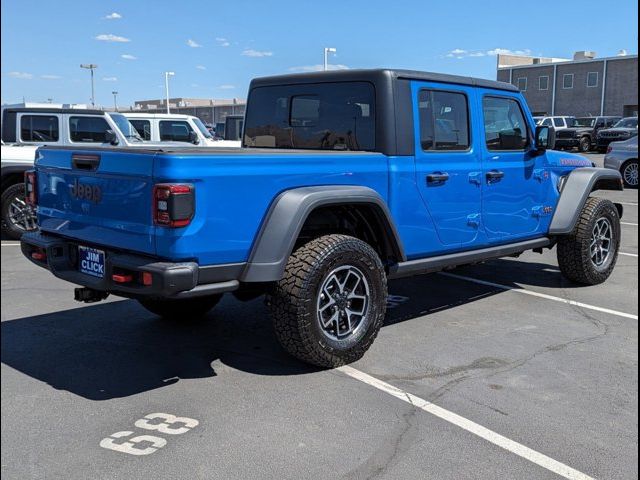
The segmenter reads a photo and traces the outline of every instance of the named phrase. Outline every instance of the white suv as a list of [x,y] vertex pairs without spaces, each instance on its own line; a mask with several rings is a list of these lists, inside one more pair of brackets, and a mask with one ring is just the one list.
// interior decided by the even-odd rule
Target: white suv
[[537,125],[552,127],[557,131],[571,127],[573,123],[575,117],[571,116],[537,116],[533,118],[535,119]]

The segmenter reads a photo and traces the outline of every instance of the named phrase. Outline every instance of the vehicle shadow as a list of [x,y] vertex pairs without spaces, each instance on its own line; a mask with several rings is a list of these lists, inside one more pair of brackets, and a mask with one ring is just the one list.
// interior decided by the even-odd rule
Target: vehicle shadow
[[[57,312],[5,321],[1,325],[2,362],[20,372],[61,390],[65,390],[91,400],[104,400],[129,396],[175,383],[182,379],[216,377],[215,366],[217,361],[239,370],[261,375],[295,375],[312,373],[318,370],[287,355],[280,347],[274,334],[262,299],[242,303],[228,295],[204,320],[177,323],[161,320],[131,300],[116,301]],[[391,304],[385,322],[385,328],[423,315],[443,311],[503,292],[502,289],[476,284],[438,275],[425,275],[390,282]],[[547,274],[550,282],[556,282],[556,274]],[[529,269],[541,268],[536,264],[524,264]],[[520,276],[527,275],[520,267]]]

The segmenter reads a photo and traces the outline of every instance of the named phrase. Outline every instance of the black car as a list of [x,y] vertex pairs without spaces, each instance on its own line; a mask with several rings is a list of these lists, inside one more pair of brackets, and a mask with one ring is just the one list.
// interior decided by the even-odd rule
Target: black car
[[569,128],[558,130],[556,134],[556,148],[561,149],[565,149],[578,148],[579,151],[586,152],[596,146],[597,135],[600,130],[611,127],[622,118],[618,116],[595,116],[593,117],[579,117],[575,118]]
[[618,141],[623,141],[638,135],[638,117],[624,117],[611,128],[607,128],[600,131],[597,136],[597,148],[601,151],[605,151],[607,147],[611,142]]

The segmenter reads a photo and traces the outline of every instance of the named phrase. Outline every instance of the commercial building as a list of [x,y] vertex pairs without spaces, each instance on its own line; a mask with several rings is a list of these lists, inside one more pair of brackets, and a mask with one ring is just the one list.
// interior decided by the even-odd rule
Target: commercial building
[[[170,112],[191,115],[195,116],[201,119],[204,123],[213,124],[224,122],[227,116],[232,115],[244,115],[246,106],[246,101],[241,99],[209,99],[187,98],[180,97],[169,99]],[[135,101],[132,111],[138,112],[143,111],[162,113],[166,111],[166,99],[154,99],[152,100],[145,100]]]
[[595,52],[582,51],[575,53],[573,59],[550,58],[506,55],[498,55],[497,79],[517,86],[523,93],[534,115],[563,115],[584,116],[607,115],[638,116],[638,55],[628,55],[624,52],[615,57],[597,58]]

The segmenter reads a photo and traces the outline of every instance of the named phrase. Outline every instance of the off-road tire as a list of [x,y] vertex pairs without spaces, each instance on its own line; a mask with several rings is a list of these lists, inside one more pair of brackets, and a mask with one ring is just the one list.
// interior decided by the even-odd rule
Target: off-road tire
[[186,299],[164,299],[160,298],[138,299],[138,302],[147,310],[163,318],[163,319],[188,322],[189,321],[198,320],[205,316],[209,311],[215,307],[222,297],[222,293],[215,295]]
[[[386,308],[387,282],[385,271],[381,261],[376,252],[365,242],[350,236],[334,234],[320,237],[300,246],[288,259],[283,278],[273,286],[266,296],[266,302],[271,314],[276,335],[283,348],[293,356],[305,362],[324,368],[332,368],[353,362],[361,358],[374,341],[383,323]],[[319,320],[317,305],[321,287],[330,273],[344,266],[353,266],[361,273],[368,284],[369,292],[367,313],[362,318],[360,326],[345,340],[335,340],[326,335]]]
[[636,183],[629,182],[627,176],[624,175],[627,173],[626,170],[635,167],[636,173],[638,167],[638,160],[636,159],[634,160],[630,160],[624,163],[620,170],[623,180],[625,188],[629,188],[638,189],[637,177],[637,173],[636,176]]
[[578,150],[581,152],[585,153],[590,151],[591,147],[591,141],[589,137],[582,137],[579,141]]
[[0,217],[2,232],[3,235],[14,240],[19,240],[22,234],[36,229],[26,230],[13,223],[9,217],[9,209],[14,198],[19,197],[24,198],[25,194],[25,188],[23,183],[18,183],[8,187],[1,195],[0,212]]
[[[570,235],[560,237],[557,246],[557,256],[560,269],[563,275],[574,282],[587,285],[595,285],[606,281],[612,272],[617,261],[621,235],[620,220],[618,211],[612,202],[603,198],[589,197],[581,212],[576,226]],[[613,236],[611,243],[612,253],[603,265],[597,266],[592,262],[590,248],[593,230],[596,223],[600,218],[606,218],[610,222]]]

